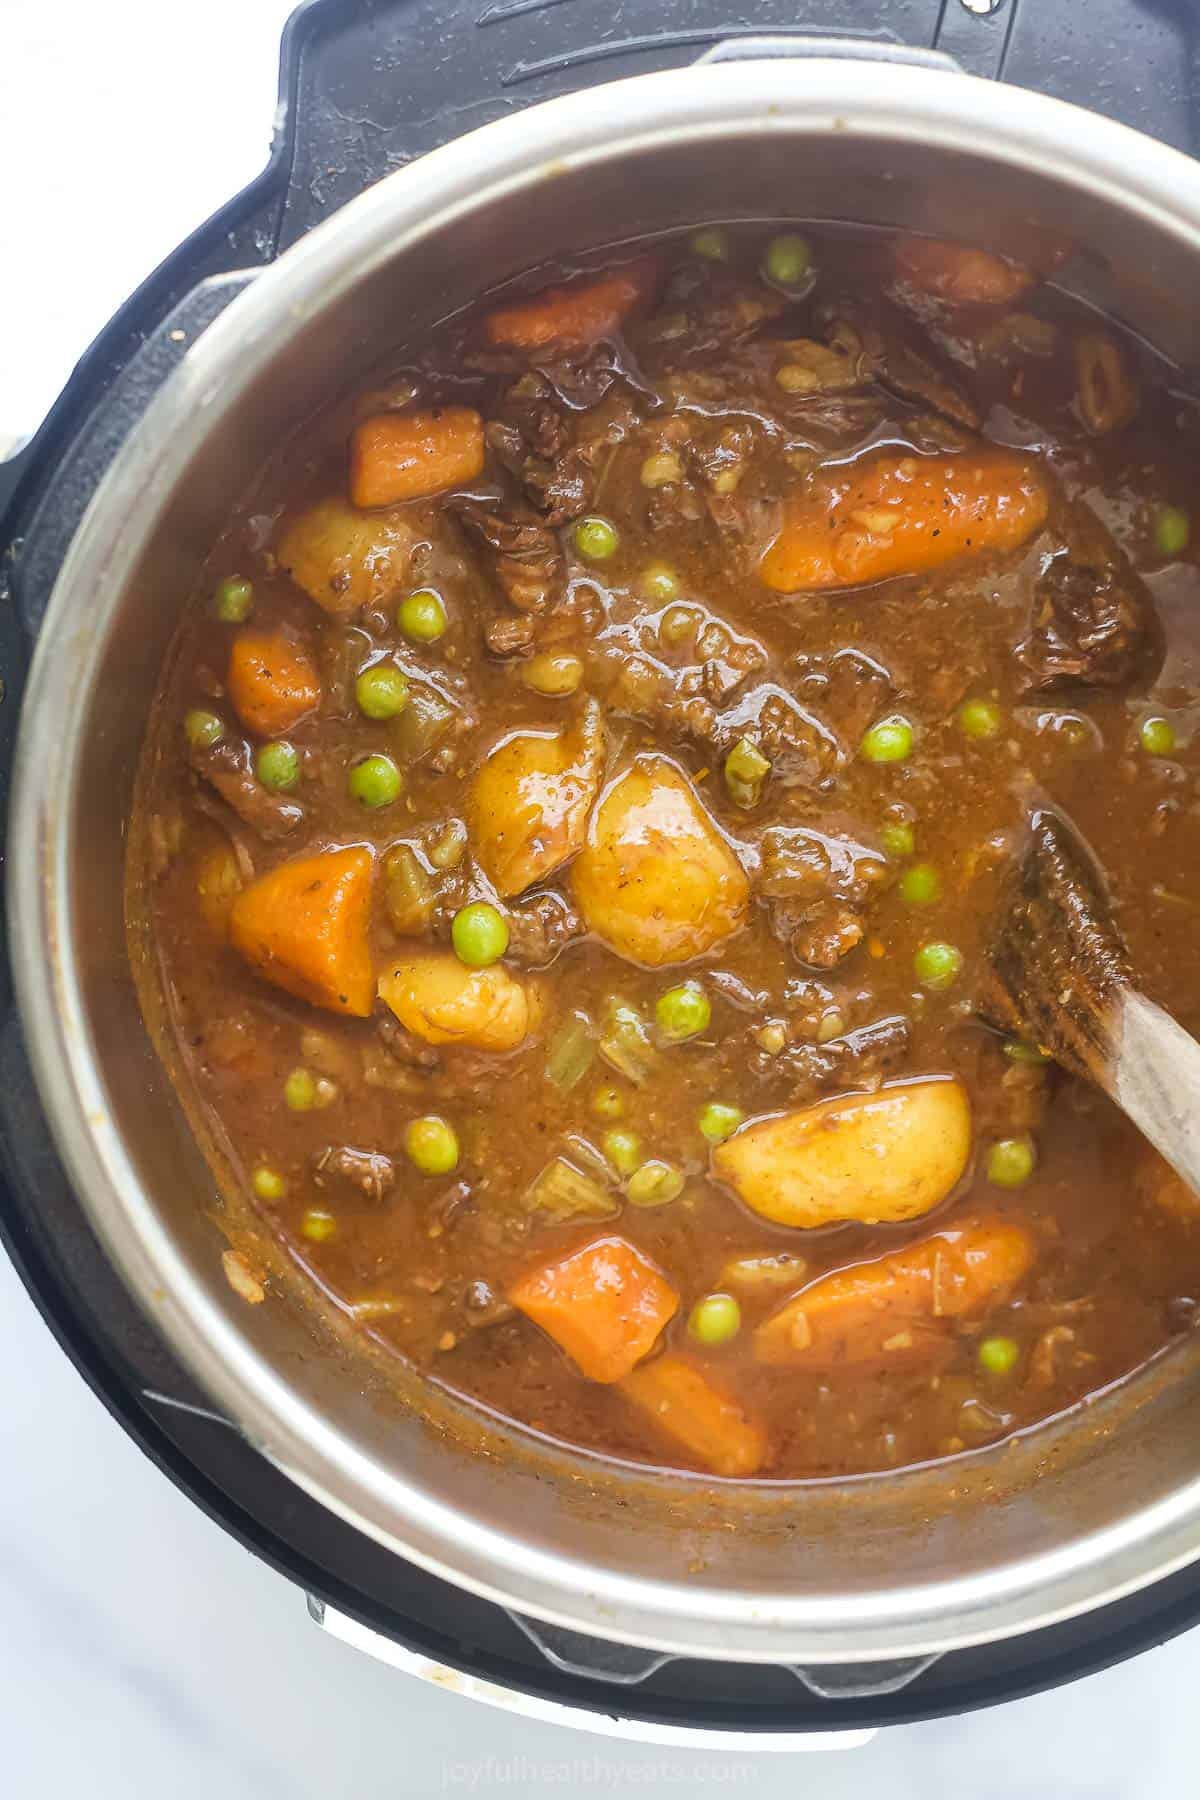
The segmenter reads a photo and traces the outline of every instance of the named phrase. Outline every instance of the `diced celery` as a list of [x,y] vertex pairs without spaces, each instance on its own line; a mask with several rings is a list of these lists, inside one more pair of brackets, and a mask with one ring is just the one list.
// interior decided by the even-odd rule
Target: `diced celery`
[[615,1000],[609,1007],[599,1041],[600,1054],[606,1062],[620,1074],[636,1084],[642,1085],[655,1070],[659,1057],[653,1045],[649,1027],[635,1007]]
[[547,1050],[545,1065],[545,1073],[548,1080],[563,1092],[574,1087],[588,1071],[596,1054],[595,1030],[587,1013],[575,1012],[569,1015],[552,1039]]

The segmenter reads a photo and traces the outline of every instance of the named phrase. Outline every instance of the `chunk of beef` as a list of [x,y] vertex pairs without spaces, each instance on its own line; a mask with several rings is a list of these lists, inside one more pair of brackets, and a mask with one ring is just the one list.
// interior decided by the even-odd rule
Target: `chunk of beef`
[[189,760],[193,771],[210,785],[225,803],[249,828],[268,841],[278,841],[293,832],[306,817],[303,806],[263,787],[254,773],[250,750],[245,742],[224,737],[213,745],[190,747]]
[[389,1009],[381,1009],[376,1018],[376,1026],[380,1040],[391,1056],[404,1067],[428,1074],[436,1073],[442,1067],[442,1058],[438,1050],[405,1028]]
[[507,510],[502,500],[485,500],[470,496],[455,496],[450,503],[469,531],[487,550],[493,573],[510,604],[521,614],[542,614],[560,603],[565,594],[566,576],[565,560],[554,531],[527,508],[515,507]]
[[508,914],[510,935],[507,956],[509,960],[526,967],[541,968],[552,962],[566,945],[583,934],[585,927],[581,917],[563,896],[548,892],[510,907]]
[[378,1202],[393,1188],[396,1178],[395,1166],[391,1158],[382,1152],[363,1149],[348,1145],[329,1145],[315,1153],[311,1163],[314,1180],[319,1187],[331,1181],[345,1182],[358,1189],[367,1199]]
[[908,1055],[912,1035],[910,1021],[903,1015],[887,1015],[823,1043],[795,1042],[774,1056],[756,1048],[751,1051],[750,1062],[755,1072],[776,1078],[785,1075],[792,1086],[792,1100],[812,1099],[823,1093],[851,1089],[870,1091],[880,1084],[885,1070]]
[[1036,585],[1029,631],[1016,647],[1016,658],[1026,676],[1026,692],[1043,693],[1074,685],[1110,688],[1130,683],[1151,659],[1155,635],[1152,599],[1132,570],[1077,561],[1068,552],[1054,556]]
[[741,695],[734,706],[727,709],[720,720],[719,746],[726,749],[743,736],[748,737],[771,763],[771,782],[781,786],[811,788],[824,784],[838,767],[841,753],[836,739],[821,719],[801,705],[791,694],[777,685],[765,683]]
[[800,702],[811,705],[834,731],[847,757],[854,753],[869,725],[882,713],[895,691],[889,671],[877,660],[865,652],[845,647],[827,658],[800,652],[789,664],[789,674]]
[[944,368],[939,367],[929,344],[917,341],[909,324],[893,308],[873,308],[855,300],[836,301],[827,312],[829,342],[853,364],[860,374],[872,377],[879,385],[903,399],[928,408],[972,432],[978,430],[981,422],[977,408]]
[[484,637],[488,648],[493,656],[505,659],[526,655],[532,651],[535,637],[535,621],[527,615],[495,614],[484,623]]
[[749,281],[719,264],[687,261],[675,269],[667,283],[658,308],[651,318],[630,334],[637,350],[651,371],[665,371],[702,363],[750,338],[783,312],[789,303],[786,297],[758,281]]
[[850,838],[829,835],[807,828],[778,826],[763,833],[758,891],[767,903],[772,930],[802,963],[815,968],[832,968],[855,947],[865,935],[867,909],[872,895],[888,877],[885,858]]

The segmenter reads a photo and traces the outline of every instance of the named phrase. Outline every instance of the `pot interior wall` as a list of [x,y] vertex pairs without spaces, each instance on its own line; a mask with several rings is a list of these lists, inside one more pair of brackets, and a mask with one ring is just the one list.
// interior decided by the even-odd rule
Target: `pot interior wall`
[[[762,1623],[762,1649],[745,1637],[732,1654],[779,1654],[771,1624],[782,1601],[810,1600],[809,1623],[793,1647],[811,1659],[905,1647],[855,1635],[855,1597],[894,1589],[901,1611],[921,1588],[961,1576],[978,1581],[979,1614],[944,1622],[944,1640],[983,1635],[987,1583],[999,1566],[1046,1557],[1068,1564],[1089,1532],[1119,1531],[1134,1508],[1170,1499],[1194,1474],[1190,1446],[1200,1438],[1200,1393],[1189,1348],[1068,1426],[926,1473],[774,1492],[650,1478],[513,1443],[460,1415],[433,1426],[360,1361],[317,1353],[322,1330],[295,1301],[245,1307],[221,1278],[212,1176],[167,1082],[143,1023],[127,959],[121,900],[126,821],[149,700],[180,611],[213,538],[267,455],[315,409],[364,376],[383,354],[488,286],[550,256],[710,218],[849,219],[979,238],[1019,256],[1056,233],[1080,244],[1067,285],[1108,306],[1184,362],[1194,358],[1195,320],[1177,302],[1195,287],[1196,255],[1183,239],[1036,172],[892,135],[858,136],[851,118],[818,135],[771,128],[697,129],[690,142],[627,140],[618,151],[540,170],[482,205],[468,202],[419,230],[407,225],[299,314],[240,325],[240,301],[212,328],[257,372],[244,385],[208,382],[203,354],[184,376],[183,403],[208,420],[181,479],[166,479],[151,458],[125,466],[121,480],[144,483],[156,507],[154,527],[121,589],[115,625],[98,665],[66,635],[58,653],[77,658],[79,692],[65,872],[71,888],[72,958],[112,1121],[158,1225],[172,1236],[187,1269],[188,1293],[162,1293],[160,1319],[169,1332],[204,1312],[214,1361],[201,1375],[219,1389],[216,1365],[248,1344],[276,1371],[278,1408],[310,1448],[288,1452],[265,1426],[261,1436],[306,1485],[373,1531],[440,1561],[439,1536],[408,1500],[397,1510],[398,1482],[454,1509],[460,1518],[458,1576],[532,1604],[542,1556],[564,1557],[579,1568],[573,1624],[603,1634],[661,1639],[617,1577],[666,1585],[695,1620],[679,1647],[730,1655],[730,1638],[713,1621],[728,1602]],[[292,255],[320,259],[321,231]],[[495,1531],[512,1543],[506,1568],[495,1557]],[[72,602],[82,620],[92,596],[77,591]],[[124,495],[109,488],[100,504],[120,508]],[[1077,1603],[1089,1597],[1081,1558]],[[600,1596],[597,1568],[615,1584]],[[352,1472],[344,1488],[329,1469]]]

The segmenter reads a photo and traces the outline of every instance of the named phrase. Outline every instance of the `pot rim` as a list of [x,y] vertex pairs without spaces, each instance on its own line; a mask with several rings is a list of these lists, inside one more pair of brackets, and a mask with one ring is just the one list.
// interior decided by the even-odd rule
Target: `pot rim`
[[349,1443],[332,1420],[302,1399],[201,1289],[141,1185],[109,1114],[78,979],[69,857],[70,804],[83,747],[77,721],[141,545],[216,417],[240,395],[278,341],[278,320],[321,310],[384,262],[413,250],[433,228],[572,169],[665,143],[757,134],[916,138],[928,146],[979,157],[981,119],[988,120],[988,160],[1055,177],[1140,217],[1200,255],[1200,174],[1190,159],[1123,126],[1055,99],[950,72],[819,58],[701,66],[633,78],[544,103],[471,132],[381,181],[303,239],[251,282],[189,350],[126,440],[93,499],[62,566],[33,658],[17,745],[7,881],[17,993],[38,1087],[66,1169],[110,1258],[185,1365],[258,1449],[315,1498],[351,1524],[448,1582],[553,1625],[663,1652],[735,1661],[831,1663],[924,1656],[1044,1627],[1128,1594],[1200,1557],[1200,1479],[1113,1525],[1022,1563],[1009,1561],[988,1573],[853,1597],[794,1598],[632,1577],[540,1549],[506,1532],[471,1522]]

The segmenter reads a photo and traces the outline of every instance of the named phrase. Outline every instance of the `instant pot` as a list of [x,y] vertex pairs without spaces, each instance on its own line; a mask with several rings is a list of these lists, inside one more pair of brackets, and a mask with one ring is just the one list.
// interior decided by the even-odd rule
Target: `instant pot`
[[0,1052],[4,1241],[53,1331],[115,1416],[195,1503],[302,1587],[317,1621],[393,1662],[516,1709],[670,1741],[794,1747],[808,1733],[847,1732],[1012,1698],[1112,1663],[1200,1618],[1200,1338],[1060,1424],[934,1469],[789,1489],[622,1471],[534,1444],[447,1403],[433,1425],[357,1358],[322,1352],[302,1304],[247,1308],[222,1279],[208,1173],[141,1021],[127,965],[122,908],[124,822],[149,699],[179,606],[228,508],[272,446],[333,392],[366,377],[383,351],[498,280],[548,256],[701,219],[845,217],[975,239],[1020,257],[1048,233],[1078,244],[1066,280],[1191,369],[1200,362],[1193,297],[1200,260],[1200,169],[1179,152],[1200,149],[1200,24],[1191,1],[876,0],[758,3],[752,21],[691,0],[613,12],[589,0],[508,0],[449,14],[446,0],[310,0],[285,31],[279,123],[269,168],[150,277],[93,345],[34,442],[1,472],[0,761],[9,897]]

